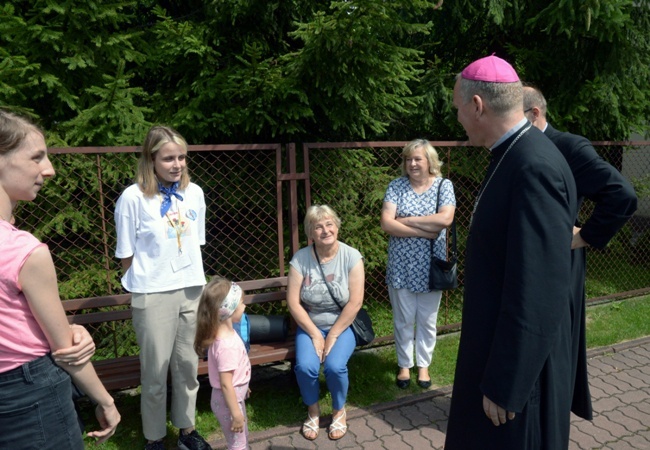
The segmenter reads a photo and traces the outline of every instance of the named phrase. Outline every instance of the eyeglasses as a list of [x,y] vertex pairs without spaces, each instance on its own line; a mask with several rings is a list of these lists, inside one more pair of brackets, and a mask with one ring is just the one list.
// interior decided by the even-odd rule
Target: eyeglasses
[[529,108],[525,110],[524,109],[524,114],[532,110],[534,108],[532,107],[530,108]]

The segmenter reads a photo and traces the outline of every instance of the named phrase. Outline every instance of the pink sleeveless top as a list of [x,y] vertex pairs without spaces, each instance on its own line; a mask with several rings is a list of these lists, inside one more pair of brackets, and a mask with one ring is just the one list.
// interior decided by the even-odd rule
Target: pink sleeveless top
[[6,221],[0,220],[0,373],[6,372],[46,354],[50,351],[49,344],[45,336],[31,311],[18,280],[19,273],[30,254],[37,248],[45,245],[28,232],[18,230]]

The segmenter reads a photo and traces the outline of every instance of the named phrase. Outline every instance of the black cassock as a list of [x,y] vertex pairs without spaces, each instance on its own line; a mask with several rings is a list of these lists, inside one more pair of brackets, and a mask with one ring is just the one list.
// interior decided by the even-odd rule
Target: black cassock
[[[572,385],[571,296],[571,249],[572,231],[577,208],[576,187],[568,165],[561,153],[539,130],[527,124],[493,151],[493,159],[488,169],[469,232],[465,264],[464,300],[461,335],[445,446],[446,450],[498,449],[503,450],[562,449],[568,447]],[[516,415],[515,419],[497,427],[485,415],[482,402],[483,395]],[[496,172],[495,167],[506,152]]]
[[[578,208],[584,197],[594,202],[594,209],[588,220],[583,224],[576,222],[576,226],[581,226],[581,235],[586,242],[596,248],[603,248],[629,219],[637,209],[637,199],[632,185],[612,166],[599,156],[590,142],[584,137],[556,130],[549,124],[544,132],[558,148],[568,162],[576,183],[578,199]],[[573,251],[572,274],[573,293],[572,297],[574,370],[575,386],[573,396],[572,412],[585,419],[592,420],[592,406],[588,382],[585,331],[585,291],[586,253],[583,247]]]

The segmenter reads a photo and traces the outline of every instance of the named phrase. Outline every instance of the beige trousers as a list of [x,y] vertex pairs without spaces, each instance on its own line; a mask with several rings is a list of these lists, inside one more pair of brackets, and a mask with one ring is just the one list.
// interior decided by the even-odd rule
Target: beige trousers
[[194,351],[193,346],[196,329],[196,313],[203,286],[196,286],[173,291],[149,294],[132,294],[133,324],[140,349],[141,377],[141,412],[144,436],[148,440],[157,440],[166,436],[167,396],[168,370],[171,374],[171,423],[180,429],[194,427],[196,400],[199,384],[197,378],[198,357]]

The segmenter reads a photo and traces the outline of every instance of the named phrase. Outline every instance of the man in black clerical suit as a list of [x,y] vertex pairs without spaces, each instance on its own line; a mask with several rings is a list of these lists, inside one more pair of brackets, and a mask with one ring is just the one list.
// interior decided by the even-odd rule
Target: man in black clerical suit
[[523,89],[517,73],[506,61],[494,55],[473,62],[458,75],[454,89],[454,105],[471,145],[487,147],[492,153],[492,159],[474,205],[467,243],[462,328],[445,445],[446,450],[498,449],[503,450],[545,449],[559,450],[568,448],[572,386],[571,297],[571,243],[578,202],[575,183],[567,162],[555,146],[525,118],[523,110]]
[[588,381],[585,334],[585,306],[586,246],[602,249],[633,215],[637,207],[637,198],[631,184],[623,177],[619,171],[600,157],[588,139],[581,136],[556,130],[546,121],[547,103],[541,91],[534,86],[526,85],[524,89],[523,106],[525,115],[531,123],[542,131],[557,146],[569,165],[576,183],[579,207],[584,197],[594,202],[593,212],[582,226],[576,217],[572,244],[573,254],[572,266],[573,302],[572,315],[573,321],[574,381],[572,412],[585,419],[592,420],[593,415]]

